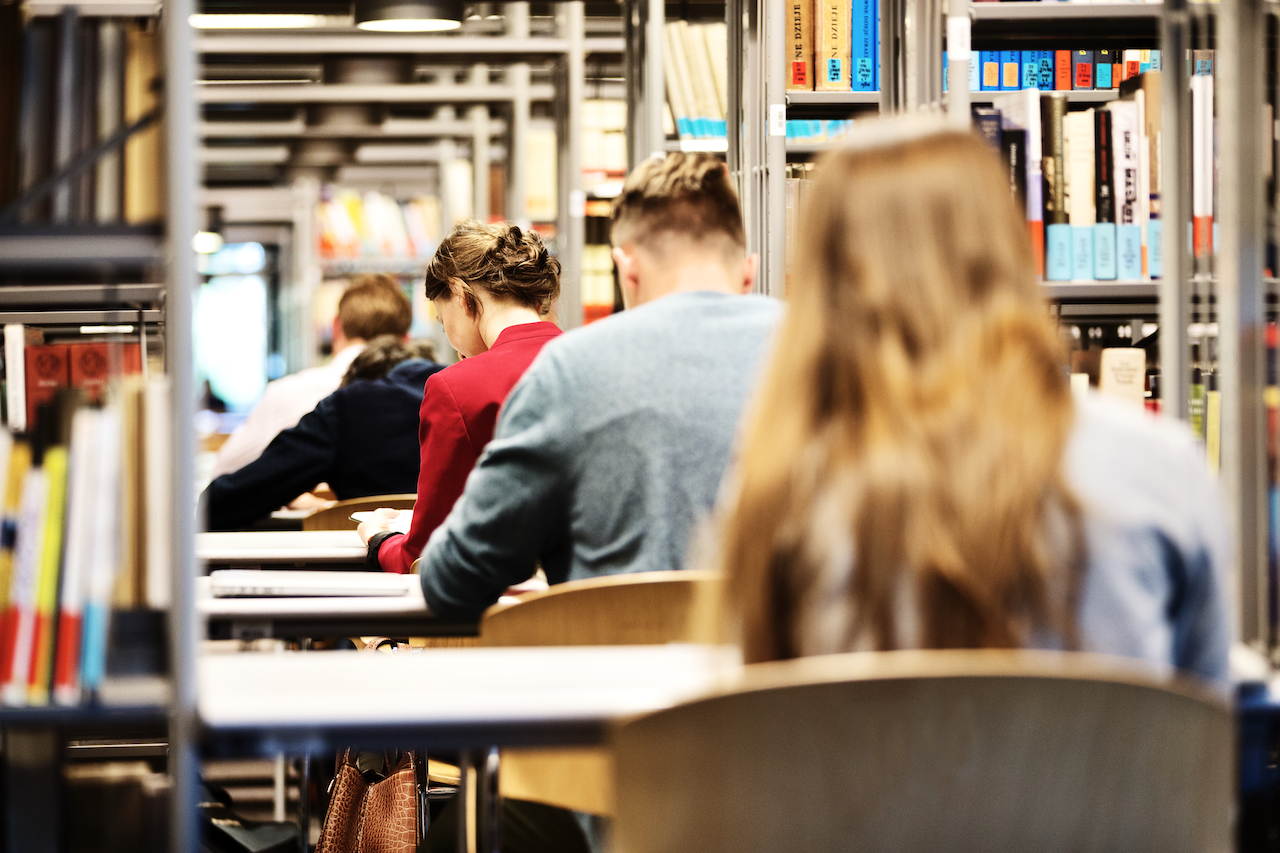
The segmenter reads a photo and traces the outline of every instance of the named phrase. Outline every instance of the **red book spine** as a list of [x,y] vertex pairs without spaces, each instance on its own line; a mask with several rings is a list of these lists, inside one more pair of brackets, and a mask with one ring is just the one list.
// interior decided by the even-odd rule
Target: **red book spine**
[[1043,221],[1029,220],[1027,224],[1033,251],[1033,259],[1037,275],[1043,278],[1045,274],[1045,244],[1044,225]]
[[27,347],[25,352],[26,366],[27,421],[29,429],[35,425],[37,410],[40,404],[52,401],[59,387],[65,387],[69,384],[68,349],[67,345],[40,345]]
[[1125,67],[1125,72],[1124,79],[1129,79],[1138,76],[1140,72],[1140,61],[1128,61],[1124,63]]
[[1071,50],[1057,50],[1055,54],[1055,90],[1068,91],[1073,89],[1071,72],[1072,54]]
[[28,686],[37,686],[40,678],[40,670],[41,650],[50,643],[49,635],[52,628],[52,620],[37,608],[34,613],[34,622],[33,641],[31,651],[31,660],[28,672]]
[[74,690],[79,679],[81,638],[81,618],[79,614],[64,611],[59,615],[58,642],[55,662],[54,683],[55,692]]
[[11,680],[13,673],[14,656],[18,623],[17,609],[10,605],[0,616],[0,685],[6,684]]

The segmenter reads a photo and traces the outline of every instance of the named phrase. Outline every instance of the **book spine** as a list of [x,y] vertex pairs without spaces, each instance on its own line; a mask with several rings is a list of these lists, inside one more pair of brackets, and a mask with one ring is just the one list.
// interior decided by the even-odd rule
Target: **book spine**
[[980,51],[981,74],[980,91],[998,91],[1000,87],[1000,51]]
[[97,445],[99,411],[88,409],[81,409],[74,414],[69,455],[64,555],[61,586],[57,611],[56,645],[53,672],[53,699],[59,705],[77,704],[80,698],[79,681],[82,612],[93,548],[102,544],[94,541],[93,503],[106,497],[95,493],[97,482],[96,466],[101,452]]
[[26,384],[27,402],[26,419],[28,426],[35,425],[38,407],[53,400],[58,389],[69,385],[68,346],[45,344],[26,348]]
[[1004,91],[1015,91],[1021,88],[1021,75],[1020,52],[1011,50],[1000,52],[1001,74],[1000,89]]
[[852,8],[851,69],[851,86],[853,91],[877,91],[877,39],[878,35],[877,16],[877,0],[853,0]]
[[980,91],[981,66],[980,55],[980,51],[971,51],[968,65],[969,83],[969,90],[972,92]]
[[[120,502],[111,500],[96,500],[94,506],[93,549],[84,607],[80,661],[80,684],[84,692],[93,692],[99,687],[105,674],[106,648],[112,594],[121,566],[121,538],[119,533],[122,517]],[[121,490],[122,420],[119,408],[112,406],[101,411],[97,441],[99,453],[94,493],[98,495],[119,495]]]
[[1039,58],[1039,51],[1033,50],[1024,50],[1020,52],[1021,89],[1031,89],[1038,88]]
[[24,432],[28,428],[25,377],[25,330],[22,324],[5,324],[4,329],[4,345],[6,393],[6,403],[9,427],[16,432]]
[[1042,91],[1052,91],[1055,87],[1055,52],[1051,50],[1038,50],[1038,66],[1036,87]]
[[1099,280],[1115,280],[1117,276],[1115,215],[1113,191],[1112,127],[1111,114],[1108,110],[1101,109],[1094,112],[1094,167],[1096,223],[1094,227],[1094,279]]
[[28,702],[32,705],[45,705],[49,703],[53,669],[54,635],[61,570],[68,466],[67,448],[55,445],[45,451],[44,468],[47,484],[47,503],[44,534],[40,557],[32,648],[32,656],[28,685]]
[[814,54],[813,43],[813,0],[788,0],[787,12],[788,18],[787,36],[788,68],[786,89],[798,91],[812,91],[814,86],[813,65]]
[[1140,50],[1136,49],[1125,49],[1122,53],[1124,69],[1124,81],[1137,76],[1140,72]]
[[6,629],[9,633],[4,645],[8,654],[0,669],[4,679],[0,694],[6,704],[21,705],[26,704],[34,641],[35,617],[39,563],[43,547],[47,493],[45,473],[42,469],[33,467],[25,478],[15,553],[13,580],[11,587],[9,615],[6,620]]
[[1079,90],[1090,90],[1094,88],[1093,75],[1095,60],[1094,50],[1075,50],[1073,54],[1073,63],[1072,88]]
[[1072,76],[1071,72],[1072,50],[1056,50],[1055,55],[1055,76],[1054,89],[1060,91],[1072,90]]
[[1213,128],[1213,77],[1206,74],[1198,74],[1191,78],[1192,108],[1192,150],[1193,252],[1196,259],[1206,259],[1213,253],[1213,173],[1214,169]]
[[1042,99],[1042,131],[1044,142],[1042,148],[1042,169],[1044,181],[1045,263],[1045,279],[1053,281],[1071,280],[1072,276],[1071,233],[1067,214],[1063,171],[1064,161],[1063,120],[1065,115],[1066,101],[1061,95],[1044,95]]
[[1095,51],[1095,65],[1094,80],[1095,88],[1100,90],[1115,88],[1112,80],[1113,62],[1112,51],[1106,48]]
[[851,10],[847,0],[818,0],[816,5],[815,24],[817,35],[817,91],[847,91],[851,89],[850,74],[851,47],[850,42]]

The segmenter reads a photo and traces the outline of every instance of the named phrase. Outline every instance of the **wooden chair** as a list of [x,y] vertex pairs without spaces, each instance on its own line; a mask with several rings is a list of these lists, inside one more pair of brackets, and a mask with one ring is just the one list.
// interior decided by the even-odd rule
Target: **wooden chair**
[[335,530],[356,529],[358,524],[349,517],[354,512],[371,510],[384,507],[402,510],[414,508],[417,494],[394,494],[350,499],[338,502],[332,506],[318,510],[302,519],[302,530]]
[[833,851],[1067,851],[1197,853],[1231,850],[1234,729],[1228,705],[1198,685],[1160,680],[1131,662],[1081,655],[1034,652],[960,652],[950,651],[842,655],[747,667],[741,688],[631,721],[615,733],[617,809],[614,839],[617,853],[774,853],[780,850]]
[[[522,596],[519,603],[493,606],[481,618],[479,644],[485,646],[628,645],[693,641],[692,612],[699,597],[715,589],[720,577],[713,572],[685,571],[618,575],[565,583]],[[596,814],[613,813],[613,777],[611,752],[606,748],[508,749],[502,751],[499,789],[504,797],[531,800]]]

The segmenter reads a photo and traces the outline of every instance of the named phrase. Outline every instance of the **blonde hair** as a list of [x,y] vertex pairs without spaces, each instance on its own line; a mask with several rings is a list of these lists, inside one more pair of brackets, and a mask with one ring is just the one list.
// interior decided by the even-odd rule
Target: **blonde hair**
[[538,233],[507,224],[485,224],[472,220],[458,223],[439,246],[425,272],[425,292],[428,300],[450,296],[456,289],[472,314],[480,310],[475,290],[482,289],[499,299],[513,302],[545,313],[560,292],[560,264],[549,253]]
[[727,243],[726,249],[739,253],[745,251],[746,239],[739,201],[725,165],[717,156],[703,153],[672,153],[661,159],[649,159],[630,173],[613,205],[611,227],[614,245],[632,243],[660,252],[663,239],[676,236],[697,242],[719,239]]
[[[719,522],[728,614],[738,624],[748,662],[796,657],[804,604],[843,595],[848,616],[841,648],[1019,647],[1037,630],[1056,630],[1069,646],[1075,642],[1075,607],[1083,558],[1080,509],[1064,478],[1061,460],[1074,415],[1059,342],[1035,279],[1024,221],[1009,196],[1007,178],[987,144],[968,133],[936,130],[920,137],[827,154],[800,227],[799,267],[776,354],[748,425],[736,481]],[[904,592],[916,636],[903,636]]]

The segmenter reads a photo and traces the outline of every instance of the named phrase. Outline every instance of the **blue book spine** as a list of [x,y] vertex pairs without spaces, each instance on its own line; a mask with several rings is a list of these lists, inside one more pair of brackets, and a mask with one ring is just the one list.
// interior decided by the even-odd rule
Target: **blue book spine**
[[1052,281],[1069,281],[1072,277],[1072,253],[1071,226],[1067,224],[1051,224],[1046,226],[1046,279]]
[[875,91],[876,78],[875,71],[875,0],[852,0],[851,48],[851,87],[853,91]]
[[980,77],[980,91],[998,91],[1000,87],[1000,51],[980,51],[981,72]]
[[1039,51],[1033,50],[1025,50],[1020,52],[1021,89],[1027,89],[1038,88]]
[[880,88],[880,77],[879,72],[881,51],[880,40],[880,0],[870,0],[875,13],[874,18],[874,45],[875,49],[873,54],[874,88],[878,92]]
[[1000,53],[1001,72],[1000,89],[1004,91],[1016,90],[1021,89],[1020,51],[1007,50]]
[[101,684],[105,676],[107,631],[109,614],[106,609],[96,604],[86,603],[83,610],[81,649],[81,684],[86,691],[96,690]]
[[1093,226],[1070,226],[1072,278],[1084,280],[1092,279],[1094,270]]
[[1147,252],[1149,278],[1160,278],[1162,274],[1162,225],[1161,220],[1152,218],[1147,223],[1147,237],[1148,241]]
[[727,138],[727,122],[724,120],[718,119],[712,121],[712,127],[713,135],[719,138]]
[[1140,226],[1120,224],[1116,226],[1116,277],[1121,280],[1130,281],[1139,281],[1142,277],[1142,260],[1141,231]]
[[1152,49],[1150,54],[1151,58],[1150,65],[1151,70],[1161,70],[1162,66],[1161,61],[1161,52],[1157,49]]
[[1095,59],[1095,72],[1094,76],[1095,88],[1100,89],[1109,89],[1114,87],[1112,79],[1112,51],[1103,49],[1096,52]]
[[945,94],[949,89],[949,63],[945,51],[944,51],[942,59],[942,68],[943,72],[942,79],[942,89]]
[[980,51],[971,51],[968,68],[969,76],[969,88],[972,93],[980,90]]
[[1074,50],[1072,54],[1072,88],[1078,90],[1089,90],[1095,88],[1093,79],[1095,59],[1095,52],[1091,50]]
[[1116,226],[1112,223],[1098,223],[1093,228],[1094,279],[1102,281],[1116,280],[1117,276],[1116,243]]
[[1035,52],[1039,55],[1036,87],[1042,91],[1050,91],[1054,90],[1055,62],[1054,50],[1040,50]]
[[694,133],[691,119],[685,117],[677,119],[677,126],[678,136],[682,139],[689,139],[694,137]]

